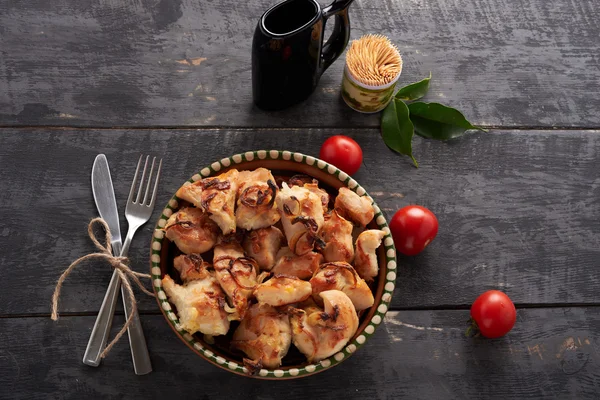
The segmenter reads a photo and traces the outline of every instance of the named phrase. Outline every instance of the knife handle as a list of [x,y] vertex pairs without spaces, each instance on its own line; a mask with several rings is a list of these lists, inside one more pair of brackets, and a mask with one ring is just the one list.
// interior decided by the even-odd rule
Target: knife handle
[[99,366],[101,360],[100,356],[106,345],[109,336],[119,291],[120,283],[120,278],[116,270],[114,270],[104,298],[87,345],[83,360],[84,364],[96,367]]

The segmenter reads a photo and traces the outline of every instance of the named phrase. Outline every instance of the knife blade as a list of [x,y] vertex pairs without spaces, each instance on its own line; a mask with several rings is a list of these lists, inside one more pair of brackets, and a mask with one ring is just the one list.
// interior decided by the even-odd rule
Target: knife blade
[[107,222],[112,235],[112,240],[111,244],[113,248],[113,254],[120,255],[121,251],[122,243],[117,203],[116,202],[111,176],[107,160],[105,154],[99,154],[94,161],[92,169],[92,190],[95,203],[101,218]]
[[[114,193],[114,189],[107,160],[105,154],[99,154],[95,159],[93,165],[91,179],[93,195],[95,203],[101,218],[107,222],[112,235],[111,245],[113,250],[113,254],[120,255],[122,246],[118,210]],[[100,356],[107,343],[119,293],[120,279],[115,269],[112,276],[87,345],[83,360],[84,364],[92,366],[99,366],[101,360]]]

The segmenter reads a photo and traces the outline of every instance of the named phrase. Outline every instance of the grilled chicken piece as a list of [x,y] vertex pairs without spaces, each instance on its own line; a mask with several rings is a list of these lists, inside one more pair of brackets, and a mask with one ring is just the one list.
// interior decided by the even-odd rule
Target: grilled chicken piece
[[260,229],[268,227],[278,222],[280,218],[275,202],[278,189],[273,176],[269,170],[264,168],[259,168],[253,171],[243,171],[239,172],[238,181],[238,196],[236,213],[236,221],[237,227],[248,230]]
[[329,194],[325,190],[318,187],[318,180],[317,180],[306,175],[294,175],[288,180],[288,184],[290,187],[295,186],[299,186],[303,187],[316,194],[321,198],[322,205],[325,211],[327,210],[329,201]]
[[214,276],[214,273],[207,273],[205,278],[191,280],[182,285],[176,284],[168,274],[162,280],[163,287],[168,296],[169,301],[174,304],[177,309],[177,313],[182,328],[192,334],[199,332],[212,336],[223,335],[227,334],[230,324],[228,317],[228,313],[224,310],[225,300],[225,295]]
[[201,207],[203,184],[202,180],[194,182],[187,181],[177,190],[176,195],[177,197],[190,203],[198,207]]
[[335,200],[335,209],[340,215],[356,224],[364,227],[374,218],[374,209],[371,201],[368,197],[360,196],[348,188],[342,187],[339,191],[338,195]]
[[307,358],[309,362],[317,362],[334,354],[341,350],[355,334],[359,323],[355,308],[346,294],[337,290],[330,290],[319,293],[324,305],[324,312],[314,306],[309,306],[304,309],[291,309],[290,321],[292,326],[293,343]]
[[353,227],[352,223],[340,216],[335,209],[330,213],[325,215],[325,221],[321,230],[321,235],[326,244],[323,253],[325,261],[330,262],[340,261],[351,262],[354,257],[354,249],[352,237]]
[[235,202],[238,189],[238,170],[233,169],[215,177],[211,177],[192,183],[186,183],[177,191],[176,196],[191,203],[205,211],[210,217],[221,229],[225,236],[236,231],[236,221],[234,213],[235,209]]
[[356,271],[360,277],[368,281],[372,281],[378,274],[378,263],[376,250],[381,244],[382,240],[385,235],[385,232],[381,230],[366,230],[359,235],[356,242],[356,256],[354,264]]
[[305,184],[304,187],[314,194],[318,195],[321,200],[322,205],[324,210],[327,210],[329,202],[329,194],[323,189],[319,188],[316,179],[313,183]]
[[320,246],[323,245],[322,240],[317,236],[324,221],[323,212],[323,208],[320,197],[303,187],[295,186],[290,188],[284,181],[283,187],[278,193],[276,202],[280,213],[285,235],[287,239],[289,248],[296,254],[301,255],[312,251],[316,244]]
[[250,372],[258,372],[263,366],[272,369],[279,367],[282,359],[288,352],[291,342],[291,328],[288,315],[266,304],[254,304],[248,311],[245,318],[241,322],[239,326],[234,333],[231,343],[231,347],[243,351],[250,359],[244,359],[244,364]]
[[206,279],[210,274],[208,270],[211,266],[210,263],[204,261],[199,254],[191,254],[189,255],[181,255],[174,258],[173,263],[176,270],[178,271],[183,282],[188,282],[193,280]]
[[303,301],[310,297],[312,293],[312,288],[310,283],[293,276],[277,275],[259,285],[254,291],[254,295],[259,303],[265,303],[275,307],[282,306]]
[[203,253],[211,249],[216,243],[219,233],[219,229],[217,225],[209,219],[208,215],[198,208],[186,207],[173,214],[168,220],[164,228],[166,237],[175,243],[182,252],[187,254],[198,253]]
[[257,283],[258,264],[251,258],[245,257],[243,250],[237,241],[231,241],[229,242],[223,242],[214,247],[214,252],[213,265],[216,272],[216,277],[219,283],[227,295],[234,310],[227,308],[227,312],[233,312],[230,316],[231,320],[242,320],[249,306],[248,301]]
[[370,289],[364,280],[359,277],[357,273],[351,265],[345,262],[335,262],[331,263],[325,263],[320,266],[310,281],[313,292],[313,299],[320,305],[320,299],[319,293],[330,290],[338,290],[344,292],[351,300],[356,310],[362,310],[371,307],[374,303],[374,298]]
[[239,173],[236,169],[232,169],[214,178],[207,178],[202,180],[203,191],[201,197],[201,206],[206,212],[210,214],[210,218],[217,223],[225,236],[236,231],[236,219],[234,213],[238,184],[237,180]]
[[285,239],[284,234],[277,228],[273,226],[264,228],[249,232],[246,236],[243,242],[243,246],[246,254],[256,260],[260,268],[264,270],[271,270],[275,264],[277,253]]
[[292,252],[289,247],[282,247],[276,255],[277,261],[271,272],[275,274],[280,274],[297,277],[301,279],[310,279],[323,260],[323,256],[319,253],[313,252],[312,251],[299,256]]

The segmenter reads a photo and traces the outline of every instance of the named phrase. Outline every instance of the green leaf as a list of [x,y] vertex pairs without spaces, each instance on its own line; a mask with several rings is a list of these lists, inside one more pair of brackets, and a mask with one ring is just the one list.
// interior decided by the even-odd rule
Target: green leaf
[[432,76],[430,71],[429,77],[415,83],[413,83],[402,88],[396,93],[395,98],[401,100],[410,101],[419,99],[425,96],[428,91],[430,81]]
[[416,102],[408,105],[411,120],[414,125],[414,129],[417,134],[423,137],[441,140],[446,140],[458,137],[464,134],[465,130],[474,129],[484,130],[472,125],[464,116],[461,112],[453,108],[437,103],[432,103]]
[[402,100],[393,99],[384,110],[382,114],[381,126],[383,139],[386,145],[391,149],[401,154],[410,156],[415,166],[418,167],[418,163],[412,154],[412,139],[414,130],[413,125],[409,117],[409,109]]

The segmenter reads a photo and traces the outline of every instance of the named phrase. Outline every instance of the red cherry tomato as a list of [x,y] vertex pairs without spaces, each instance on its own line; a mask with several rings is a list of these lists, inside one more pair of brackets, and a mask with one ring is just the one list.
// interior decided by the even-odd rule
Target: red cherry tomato
[[355,174],[359,169],[362,163],[363,155],[362,150],[358,143],[349,137],[341,135],[336,135],[327,139],[323,144],[320,150],[319,158],[335,166],[350,175]]
[[417,255],[427,247],[436,236],[438,231],[438,221],[435,215],[428,209],[424,207],[416,205],[409,205],[397,211],[392,218],[389,225],[394,240],[395,248],[401,253],[410,256]]
[[516,319],[516,310],[514,304],[506,294],[497,290],[490,290],[479,296],[472,305],[470,311],[472,320],[475,322],[480,333],[487,338],[498,338],[508,333],[514,326]]

